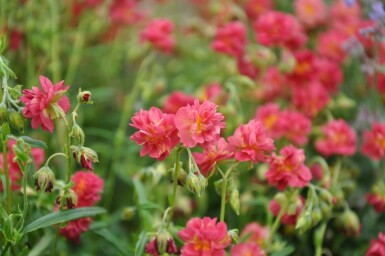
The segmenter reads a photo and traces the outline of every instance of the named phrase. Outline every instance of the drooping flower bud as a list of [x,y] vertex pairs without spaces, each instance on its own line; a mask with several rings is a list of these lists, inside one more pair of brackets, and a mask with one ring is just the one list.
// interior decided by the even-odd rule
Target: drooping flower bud
[[7,107],[4,105],[0,105],[0,125],[7,120]]
[[204,176],[199,173],[198,175],[193,174],[195,173],[190,172],[187,176],[186,181],[186,185],[187,189],[191,191],[193,193],[197,194],[198,197],[200,197],[204,191],[207,185],[207,181]]
[[70,136],[74,138],[78,141],[80,145],[82,145],[84,144],[85,136],[83,131],[79,125],[75,123],[74,123],[72,127],[72,129],[70,135]]
[[240,207],[239,192],[237,189],[235,189],[231,192],[230,197],[230,205],[237,215],[239,216],[240,211]]
[[232,241],[232,244],[237,244],[239,239],[239,230],[237,229],[231,229],[233,230],[229,230],[228,233]]
[[163,255],[164,253],[173,254],[178,253],[178,250],[174,241],[174,240],[170,234],[165,230],[160,230],[154,238],[146,245],[145,252],[153,256]]
[[20,132],[23,132],[24,128],[24,120],[21,114],[17,111],[13,109],[8,109],[8,118],[9,122],[12,127]]
[[71,146],[71,151],[76,161],[83,167],[89,170],[93,170],[92,162],[93,163],[98,162],[98,157],[96,152],[90,148],[82,146]]
[[45,166],[41,168],[34,174],[36,190],[41,190],[47,192],[52,192],[53,186],[54,188],[55,176],[53,172],[48,166]]
[[77,195],[74,190],[70,189],[65,189],[67,190],[62,190],[56,200],[56,203],[59,205],[60,209],[72,209],[76,207],[78,199]]

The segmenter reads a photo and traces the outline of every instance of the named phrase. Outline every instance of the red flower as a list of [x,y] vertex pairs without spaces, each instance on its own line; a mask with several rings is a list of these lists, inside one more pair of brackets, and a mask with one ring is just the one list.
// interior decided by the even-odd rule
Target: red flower
[[230,254],[232,256],[264,256],[266,255],[264,251],[260,248],[260,245],[253,243],[240,243],[233,247]]
[[250,243],[254,243],[260,246],[261,246],[268,237],[269,232],[269,228],[267,227],[262,226],[258,223],[257,222],[253,222],[248,224],[247,224],[242,231],[240,238],[247,238],[244,242]]
[[362,153],[368,156],[374,160],[379,160],[385,157],[385,123],[373,123],[372,130],[370,131],[365,131],[363,135],[363,138]]
[[77,207],[83,207],[92,206],[97,203],[100,199],[100,194],[103,190],[104,182],[99,176],[92,172],[82,171],[78,171],[72,176],[72,180],[75,184],[73,188],[78,197]]
[[68,223],[65,227],[60,229],[60,235],[64,236],[69,240],[74,241],[72,242],[79,243],[80,241],[80,237],[81,233],[87,231],[92,221],[91,218],[82,218],[75,220],[68,222]]
[[376,211],[377,212],[385,212],[385,194],[374,193],[370,193],[366,195],[366,198],[368,202],[368,204],[372,205]]
[[172,93],[167,97],[167,98],[163,106],[163,111],[168,114],[176,114],[176,112],[180,109],[178,108],[184,107],[188,105],[192,105],[194,102],[196,98],[190,95],[184,94],[183,92],[177,91]]
[[216,51],[222,53],[232,56],[237,57],[241,56],[244,52],[244,47],[246,43],[246,29],[242,22],[235,21],[217,29],[214,41],[212,44],[212,48]]
[[167,19],[155,19],[149,23],[145,29],[140,33],[140,37],[142,42],[149,42],[158,50],[167,53],[171,53],[174,49],[175,45],[175,41],[172,34],[174,27],[173,23]]
[[286,111],[281,112],[277,126],[279,130],[281,135],[293,143],[297,145],[303,145],[307,143],[308,139],[308,135],[311,130],[311,120],[302,114],[298,112],[288,110],[284,110]]
[[301,188],[307,185],[310,181],[312,176],[310,170],[306,167],[304,163],[305,159],[304,151],[301,149],[297,149],[293,146],[290,145],[283,148],[280,150],[281,156],[273,155],[270,159],[269,163],[270,167],[269,171],[265,174],[269,184],[276,186],[280,190],[284,190],[287,186]]
[[64,87],[64,80],[54,85],[52,83],[49,79],[41,75],[39,78],[42,90],[37,87],[32,87],[32,90],[27,89],[23,90],[23,95],[21,96],[21,100],[25,105],[23,112],[24,117],[33,119],[31,124],[33,129],[37,129],[40,125],[45,130],[53,133],[54,127],[52,119],[63,117],[60,115],[67,113],[70,107],[69,99],[64,95],[69,87]]
[[[290,225],[295,225],[300,214],[305,204],[305,199],[301,196],[299,196],[299,197],[294,205],[291,205],[291,207],[289,207],[289,210],[285,212],[281,219],[281,223],[283,224]],[[274,199],[270,202],[269,207],[270,210],[274,216],[278,216],[279,213],[281,209],[281,205]]]
[[385,256],[385,234],[381,233],[379,233],[378,236],[378,240],[371,240],[370,246],[366,254],[366,256]]

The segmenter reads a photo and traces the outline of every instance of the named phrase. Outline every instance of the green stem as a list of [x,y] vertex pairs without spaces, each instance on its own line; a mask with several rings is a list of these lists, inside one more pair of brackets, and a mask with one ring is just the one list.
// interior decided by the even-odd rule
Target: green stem
[[84,34],[82,30],[84,25],[84,20],[86,19],[82,18],[78,27],[76,33],[72,51],[71,56],[69,62],[67,73],[65,80],[67,84],[71,84],[74,79],[75,73],[78,69],[78,67],[81,57],[81,53],[84,43],[84,38],[85,40]]
[[7,205],[6,210],[7,208],[7,213],[10,214],[11,212],[11,205],[12,201],[11,196],[11,182],[9,173],[9,169],[7,155],[7,149],[8,139],[4,139],[6,140],[2,141],[3,145],[3,164],[5,176],[6,189],[7,197]]
[[286,211],[288,207],[288,203],[285,203],[285,204],[281,209],[278,215],[273,224],[272,228],[270,230],[267,241],[267,245],[270,247],[273,237],[278,228],[280,224],[281,219]]
[[58,18],[59,16],[57,8],[58,8],[56,1],[52,0],[49,1],[51,12],[51,34],[52,32],[51,39],[51,51],[52,65],[52,69],[53,81],[58,82],[60,79],[61,73],[60,75],[60,70],[59,51],[60,45],[58,25]]
[[222,190],[221,197],[221,204],[220,217],[220,221],[223,222],[224,220],[225,212],[226,198],[227,182],[227,175],[224,175],[223,178]]
[[23,204],[24,202],[23,209],[23,214],[16,226],[17,229],[21,232],[24,225],[24,222],[27,215],[29,206],[28,202],[27,189],[27,185],[28,171],[30,167],[30,162],[28,162],[25,166],[22,162],[18,161],[18,164],[22,172],[23,176],[22,187],[23,185]]
[[55,230],[56,231],[55,233],[55,237],[53,242],[51,255],[54,256],[56,255],[57,241],[58,243],[59,233],[59,229],[57,226]]
[[48,166],[50,161],[52,161],[50,160],[57,156],[63,156],[67,158],[67,155],[63,153],[56,153],[52,155],[47,159],[47,160],[45,164],[45,166]]
[[72,160],[71,153],[71,136],[70,138],[71,129],[68,125],[66,131],[66,148],[67,166],[66,179],[66,183],[70,182],[71,174],[71,163],[72,165],[71,158]]
[[326,230],[327,224],[327,220],[324,220],[321,225],[316,231],[314,237],[314,243],[316,248],[315,255],[316,256],[320,256],[322,255],[323,243],[324,235]]
[[11,242],[7,242],[2,252],[1,251],[1,256],[5,256],[7,251],[9,250],[7,249],[11,246]]
[[337,189],[338,181],[339,176],[341,168],[341,164],[342,164],[340,159],[338,159],[336,164],[334,168],[333,175],[331,191],[333,195],[334,195]]
[[[133,108],[135,101],[138,97],[141,90],[141,83],[144,78],[146,69],[152,61],[155,56],[151,53],[143,60],[138,72],[136,79],[131,92],[126,95],[124,99],[124,105],[119,124],[118,128],[116,131],[113,144],[113,148],[114,150],[111,157],[111,163],[110,167],[105,172],[105,179],[110,181],[110,185],[109,183],[105,190],[104,204],[103,204],[106,209],[110,208],[112,200],[112,195],[114,187],[116,180],[116,166],[120,157],[121,153],[122,145],[125,139],[125,131],[130,118],[132,116]],[[110,177],[108,176],[113,175]]]
[[169,208],[171,213],[170,216],[167,221],[166,227],[168,227],[172,218],[174,211],[174,209],[176,194],[178,182],[178,177],[181,167],[179,159],[180,159],[180,155],[184,147],[180,146],[176,149],[175,164],[175,170],[173,174],[173,191],[170,200],[170,206]]

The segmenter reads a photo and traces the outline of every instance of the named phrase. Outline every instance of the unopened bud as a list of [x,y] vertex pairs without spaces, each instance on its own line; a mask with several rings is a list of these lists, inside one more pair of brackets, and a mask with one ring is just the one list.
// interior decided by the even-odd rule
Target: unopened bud
[[336,220],[337,222],[337,227],[346,235],[358,235],[360,232],[360,222],[358,217],[357,214],[350,210],[346,210],[345,212],[338,216]]
[[59,205],[60,209],[72,209],[76,207],[77,203],[77,194],[71,189],[65,189],[67,190],[62,190],[56,200],[56,203]]
[[318,207],[317,207],[313,209],[311,213],[311,218],[313,226],[314,225],[318,223],[318,222],[322,220],[323,217],[321,209]]
[[122,215],[122,219],[126,221],[127,221],[131,220],[134,216],[136,211],[136,208],[134,207],[125,207],[123,210]]
[[229,230],[228,233],[232,241],[232,244],[237,244],[239,239],[239,233],[238,229],[231,229],[233,230]]
[[5,105],[1,105],[0,108],[0,125],[7,120],[7,107]]
[[319,195],[320,195],[320,199],[324,201],[324,202],[328,204],[332,204],[332,200],[333,198],[332,194],[328,191],[324,189],[322,189]]
[[196,194],[200,197],[204,191],[207,185],[207,181],[199,172],[198,176],[190,172],[187,176],[186,181],[186,185],[187,189]]
[[324,218],[329,218],[331,216],[332,212],[332,206],[330,204],[324,203],[326,202],[321,201],[319,205],[319,207]]
[[45,166],[41,168],[34,174],[36,190],[41,190],[47,192],[51,192],[53,188],[55,180],[55,176],[53,172],[48,166]]
[[239,217],[240,206],[239,193],[240,192],[236,189],[235,189],[231,192],[230,197],[230,204],[232,208]]
[[80,145],[82,145],[84,144],[85,136],[83,131],[79,125],[75,123],[74,123],[72,127],[71,133],[70,135],[78,141]]
[[24,126],[24,120],[21,114],[17,111],[13,109],[8,109],[8,118],[9,122],[12,127],[20,132],[23,132]]
[[91,92],[89,91],[80,91],[79,89],[79,92],[77,96],[77,99],[79,103],[92,103],[91,98]]
[[300,233],[302,233],[306,231],[310,228],[311,228],[312,224],[312,218],[310,212],[310,211],[305,212],[305,213],[300,215],[297,221],[295,229],[298,229]]
[[98,156],[96,152],[90,148],[82,146],[71,146],[71,151],[76,161],[85,168],[89,170],[93,170],[93,168],[92,163],[98,162]]

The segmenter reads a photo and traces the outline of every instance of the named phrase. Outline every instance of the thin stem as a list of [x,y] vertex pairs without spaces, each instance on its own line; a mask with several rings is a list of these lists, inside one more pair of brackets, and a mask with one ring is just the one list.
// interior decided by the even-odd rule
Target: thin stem
[[1,251],[1,256],[5,256],[7,251],[9,250],[7,249],[11,246],[11,242],[7,242],[2,252]]
[[67,155],[63,153],[56,153],[52,155],[47,159],[47,160],[45,164],[45,166],[48,166],[51,159],[52,159],[57,156],[63,156],[67,158]]
[[333,176],[331,191],[334,195],[337,189],[337,185],[340,172],[341,166],[341,161],[342,160],[338,159],[334,169]]
[[52,35],[51,36],[51,51],[52,65],[52,69],[53,81],[57,81],[56,82],[60,80],[60,67],[59,54],[60,42],[58,32],[59,34],[58,25],[58,9],[57,11],[58,6],[54,0],[50,0],[49,2],[51,11],[51,31]]
[[66,148],[67,166],[66,182],[67,184],[70,180],[71,176],[71,163],[72,165],[71,158],[71,139],[70,135],[71,131],[69,126],[67,126],[66,133]]
[[56,227],[55,232],[56,230],[55,235],[55,237],[53,242],[51,255],[54,256],[56,255],[57,241],[58,243],[59,233],[59,227]]
[[286,203],[290,200],[287,200],[284,205],[285,206],[282,206],[280,211],[278,215],[273,224],[272,228],[270,230],[267,241],[267,245],[270,246],[271,243],[274,235],[278,228],[280,224],[281,219],[286,211],[289,205],[290,204]]
[[222,193],[221,194],[221,204],[220,217],[220,221],[223,222],[224,220],[225,212],[226,198],[227,182],[227,172],[226,175],[223,176]]
[[73,80],[79,64],[81,57],[81,53],[84,43],[84,39],[85,39],[83,31],[84,21],[86,19],[82,18],[78,27],[76,33],[72,51],[71,56],[69,62],[67,73],[65,80],[68,84],[71,84]]
[[314,238],[314,243],[316,248],[315,251],[315,256],[320,256],[322,255],[323,243],[324,235],[326,230],[327,224],[328,221],[326,220],[324,221],[323,221],[320,227],[316,230]]
[[7,213],[10,214],[11,212],[11,205],[12,201],[11,196],[11,182],[9,173],[9,169],[7,155],[7,149],[8,139],[4,139],[6,140],[2,141],[3,145],[3,165],[5,176],[6,189],[7,197],[7,205],[6,210],[7,208]]

